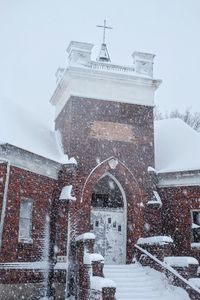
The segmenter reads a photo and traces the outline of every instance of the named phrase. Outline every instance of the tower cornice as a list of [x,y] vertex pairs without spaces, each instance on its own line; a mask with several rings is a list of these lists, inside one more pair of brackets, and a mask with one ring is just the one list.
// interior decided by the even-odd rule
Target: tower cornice
[[56,108],[56,118],[70,97],[70,96],[74,96],[111,101],[113,101],[150,106],[154,106],[154,93],[161,83],[161,80],[155,79],[153,77],[153,60],[155,55],[153,54],[138,52],[134,52],[133,57],[133,65],[129,66],[114,64],[109,62],[95,61],[91,60],[91,52],[93,45],[88,43],[76,42],[71,42],[67,50],[69,57],[69,62],[67,68],[61,73],[59,72],[58,84],[54,93],[50,101]]

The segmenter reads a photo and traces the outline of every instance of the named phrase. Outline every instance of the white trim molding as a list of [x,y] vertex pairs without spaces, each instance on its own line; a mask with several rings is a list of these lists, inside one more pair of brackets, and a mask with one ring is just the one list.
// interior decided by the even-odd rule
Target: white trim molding
[[105,64],[99,63],[97,69],[97,62],[95,62],[95,69],[92,61],[90,65],[70,64],[63,73],[63,77],[61,78],[51,99],[50,103],[55,106],[55,118],[59,115],[65,105],[71,96],[88,98],[92,99],[112,101],[135,104],[139,105],[154,106],[154,93],[161,83],[161,80],[157,80],[150,77],[135,73],[130,71],[130,68],[112,65],[111,66],[107,64],[105,69]]
[[158,187],[160,188],[165,187],[169,187],[188,186],[200,186],[200,172],[198,171],[191,171],[189,172],[184,172],[166,173],[162,173],[164,174],[159,173],[158,176]]
[[2,209],[0,219],[0,249],[1,251],[2,243],[2,239],[4,226],[5,212],[6,214],[7,198],[8,190],[10,174],[10,161],[3,158],[0,158],[0,163],[4,163],[7,164],[7,168],[5,181],[3,197]]

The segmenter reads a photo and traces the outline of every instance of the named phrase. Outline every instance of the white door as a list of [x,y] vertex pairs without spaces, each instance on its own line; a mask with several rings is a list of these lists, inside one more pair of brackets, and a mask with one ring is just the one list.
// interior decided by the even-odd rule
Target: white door
[[125,263],[126,254],[125,233],[125,225],[124,210],[119,208],[94,208],[93,206],[91,213],[91,225],[92,231],[96,236],[94,249],[95,253],[100,253],[105,259],[105,264],[121,264]]

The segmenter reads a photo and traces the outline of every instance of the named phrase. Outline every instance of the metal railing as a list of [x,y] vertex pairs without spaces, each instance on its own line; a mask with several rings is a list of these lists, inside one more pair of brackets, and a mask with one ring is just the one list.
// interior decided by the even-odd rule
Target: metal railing
[[[186,291],[188,287],[189,288],[195,291],[198,295],[200,298],[200,289],[197,288],[186,279],[180,275],[177,271],[165,262],[163,262],[161,261],[146,250],[141,247],[137,245],[134,246],[134,247],[145,255],[153,261],[163,269],[169,272],[170,273],[179,280],[181,281],[186,288]],[[199,297],[198,299],[200,299]]]

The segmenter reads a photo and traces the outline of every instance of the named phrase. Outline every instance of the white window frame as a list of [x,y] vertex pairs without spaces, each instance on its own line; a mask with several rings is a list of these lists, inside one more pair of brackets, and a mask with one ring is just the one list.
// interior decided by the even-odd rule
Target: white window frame
[[200,209],[192,209],[191,212],[191,230],[192,234],[191,241],[193,243],[200,243],[200,242],[195,242],[194,239],[194,229],[192,228],[193,224],[193,223],[200,226],[200,224],[198,224],[194,223],[194,217],[193,213],[195,212],[199,212],[200,214]]
[[[29,198],[22,198],[20,202],[19,220],[19,226],[18,239],[20,243],[33,243],[32,234],[32,223],[33,205],[33,200]],[[30,210],[26,213],[28,214],[24,216],[22,211],[23,209],[23,203],[30,204]],[[28,229],[29,227],[28,234],[25,235],[21,234],[23,230],[26,225],[27,223]]]

